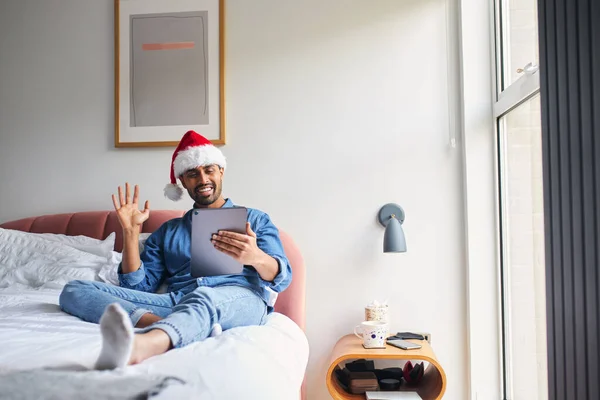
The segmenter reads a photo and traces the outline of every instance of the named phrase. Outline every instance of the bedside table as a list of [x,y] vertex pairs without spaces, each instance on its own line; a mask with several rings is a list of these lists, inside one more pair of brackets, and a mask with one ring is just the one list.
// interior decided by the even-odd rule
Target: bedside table
[[409,386],[403,381],[400,391],[415,391],[422,399],[427,400],[441,399],[445,391],[446,385],[446,376],[444,370],[438,362],[429,343],[424,340],[408,340],[423,346],[419,349],[413,350],[405,350],[389,345],[384,349],[365,349],[362,345],[362,341],[352,333],[341,338],[336,344],[331,354],[330,365],[327,372],[326,381],[327,387],[333,399],[337,400],[356,399],[365,399],[365,395],[348,393],[339,385],[335,372],[341,362],[357,359],[375,360],[380,359],[395,360],[421,360],[429,363],[420,382],[415,386]]

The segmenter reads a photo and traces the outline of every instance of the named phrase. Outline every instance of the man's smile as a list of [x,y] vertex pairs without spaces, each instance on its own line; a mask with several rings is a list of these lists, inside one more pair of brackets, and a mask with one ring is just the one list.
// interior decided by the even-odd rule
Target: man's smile
[[203,186],[196,189],[196,193],[200,194],[202,196],[209,196],[213,194],[214,190],[213,186],[211,185],[205,185],[207,186]]

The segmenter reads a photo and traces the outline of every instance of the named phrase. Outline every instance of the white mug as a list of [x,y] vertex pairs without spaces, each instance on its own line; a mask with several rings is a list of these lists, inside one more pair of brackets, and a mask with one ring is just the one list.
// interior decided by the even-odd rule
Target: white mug
[[[363,340],[363,346],[366,348],[384,348],[389,331],[388,323],[384,321],[365,321],[358,325],[354,329],[354,334]],[[357,332],[358,329],[361,332]]]

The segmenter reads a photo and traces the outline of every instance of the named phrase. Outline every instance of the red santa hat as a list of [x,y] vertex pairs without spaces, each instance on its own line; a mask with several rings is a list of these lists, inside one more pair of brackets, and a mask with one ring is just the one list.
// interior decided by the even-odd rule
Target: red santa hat
[[171,166],[170,179],[170,183],[165,186],[164,192],[166,197],[173,201],[177,201],[181,199],[183,194],[183,189],[177,182],[177,178],[187,171],[202,166],[215,164],[222,168],[226,168],[226,160],[222,152],[207,139],[194,131],[190,129],[182,138],[173,154]]

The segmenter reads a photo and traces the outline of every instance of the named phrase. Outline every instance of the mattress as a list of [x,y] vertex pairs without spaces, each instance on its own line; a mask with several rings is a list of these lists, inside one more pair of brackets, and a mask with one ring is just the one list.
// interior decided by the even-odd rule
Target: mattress
[[[126,367],[114,373],[125,374],[151,374],[175,376],[186,382],[192,389],[196,399],[298,399],[308,357],[308,345],[304,334],[293,321],[280,313],[272,313],[264,326],[239,327],[224,332],[219,336],[153,357],[140,364]],[[0,372],[48,367],[63,369],[84,370],[92,368],[101,348],[101,338],[98,325],[82,321],[61,311],[58,305],[59,290],[20,289],[0,288]]]
[[[17,371],[37,371],[50,369],[65,371],[90,371],[101,349],[101,337],[98,324],[85,322],[61,311],[58,305],[58,298],[64,284],[73,279],[113,281],[121,255],[111,251],[114,239],[94,242],[87,238],[45,234],[32,234],[0,229],[0,374],[13,374]],[[106,372],[110,375],[127,376],[133,380],[149,376],[172,377],[185,383],[179,395],[153,398],[224,399],[298,399],[308,358],[308,344],[305,334],[293,321],[283,314],[273,313],[268,316],[264,325],[233,328],[219,335],[146,360],[140,364]],[[73,373],[70,377],[95,375]]]

